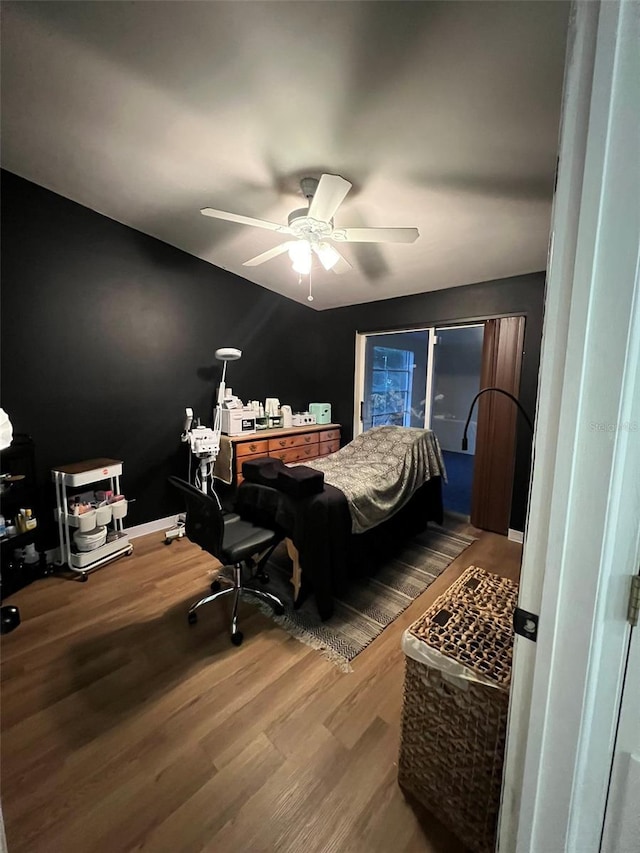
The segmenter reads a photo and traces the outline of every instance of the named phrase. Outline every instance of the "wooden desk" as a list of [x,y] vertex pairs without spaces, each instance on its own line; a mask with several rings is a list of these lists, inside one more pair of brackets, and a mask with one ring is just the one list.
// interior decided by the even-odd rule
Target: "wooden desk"
[[340,446],[340,424],[327,424],[264,430],[248,435],[229,436],[233,451],[232,468],[237,486],[243,481],[242,472],[243,462],[269,456],[277,458],[286,463],[301,462],[325,456],[338,450]]

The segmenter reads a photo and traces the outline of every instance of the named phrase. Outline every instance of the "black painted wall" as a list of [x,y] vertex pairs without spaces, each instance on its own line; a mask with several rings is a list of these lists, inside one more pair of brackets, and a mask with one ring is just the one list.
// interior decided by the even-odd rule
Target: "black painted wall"
[[[123,492],[136,499],[126,523],[130,526],[169,515],[182,507],[165,482],[169,474],[185,475],[188,453],[179,440],[186,405],[208,425],[221,366],[212,355],[220,345],[243,348],[243,359],[229,364],[227,382],[243,400],[274,396],[300,410],[312,400],[331,400],[333,419],[345,425],[344,441],[351,438],[355,333],[521,313],[527,316],[521,398],[527,411],[534,412],[541,333],[544,273],[318,312],[273,293],[4,171],[2,175],[2,316],[1,369],[2,404],[17,431],[32,434],[37,446],[36,464],[44,487],[53,466],[102,455],[124,459]],[[522,531],[528,487],[530,441],[520,425],[511,526]],[[47,501],[52,502],[51,488],[47,485]]]
[[2,404],[17,431],[32,434],[36,444],[36,462],[46,500],[51,506],[50,469],[56,465],[102,456],[124,459],[123,492],[134,499],[126,525],[130,526],[169,515],[183,506],[166,482],[168,474],[186,475],[188,452],[179,440],[186,405],[209,426],[213,400],[222,365],[214,359],[214,350],[224,345],[242,348],[243,358],[228,365],[227,382],[243,400],[275,396],[297,408],[305,408],[311,399],[324,399],[328,390],[322,359],[325,343],[317,313],[4,171],[2,175]]
[[[545,273],[541,272],[511,278],[329,310],[322,313],[322,320],[330,331],[331,346],[326,358],[326,369],[333,375],[332,418],[344,425],[344,437],[346,441],[352,436],[355,353],[354,339],[356,332],[372,332],[459,322],[520,314],[525,315],[525,348],[521,378],[520,401],[532,418],[535,410],[542,327]],[[519,420],[517,450],[510,527],[520,531],[524,530],[530,468],[531,437],[527,426]]]

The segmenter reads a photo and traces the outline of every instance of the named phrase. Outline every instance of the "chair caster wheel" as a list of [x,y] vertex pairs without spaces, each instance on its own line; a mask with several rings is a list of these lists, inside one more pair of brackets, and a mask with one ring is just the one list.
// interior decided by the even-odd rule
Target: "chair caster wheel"
[[173,539],[167,538],[164,541],[164,545],[167,546],[167,545],[171,545],[173,541]]
[[284,606],[280,604],[281,605],[274,605],[273,609],[275,614],[278,615],[283,615],[285,611],[284,610]]
[[211,592],[216,592],[220,591],[221,587],[221,584],[219,580],[214,580],[211,584],[210,586]]
[[238,646],[242,645],[243,639],[243,635],[241,631],[237,631],[231,634],[231,641],[233,645]]
[[188,612],[188,623],[191,625],[196,624],[198,620],[197,613],[195,612]]
[[84,583],[86,583],[88,580],[88,575],[84,574],[83,573],[80,577],[80,581]]

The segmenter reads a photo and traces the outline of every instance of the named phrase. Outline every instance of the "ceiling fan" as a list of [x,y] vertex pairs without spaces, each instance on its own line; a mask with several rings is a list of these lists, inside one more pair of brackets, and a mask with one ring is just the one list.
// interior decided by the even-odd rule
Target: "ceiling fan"
[[289,214],[287,226],[267,221],[206,207],[200,211],[203,215],[270,230],[293,238],[244,262],[244,266],[257,266],[288,251],[294,269],[301,275],[308,275],[311,270],[313,255],[317,256],[325,269],[342,274],[352,267],[332,243],[366,242],[381,243],[412,243],[419,237],[418,229],[411,227],[334,227],[333,216],[353,185],[338,175],[322,174],[319,180],[307,176],[301,180],[301,190],[309,202],[308,208],[296,209]]

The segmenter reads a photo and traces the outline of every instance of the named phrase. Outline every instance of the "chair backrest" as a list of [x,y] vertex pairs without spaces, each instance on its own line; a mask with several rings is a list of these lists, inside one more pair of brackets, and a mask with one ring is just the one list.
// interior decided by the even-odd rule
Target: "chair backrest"
[[183,493],[186,499],[187,508],[185,530],[187,538],[215,557],[221,560],[224,528],[223,512],[216,500],[211,496],[206,494],[187,482],[175,476],[169,476],[169,482]]

